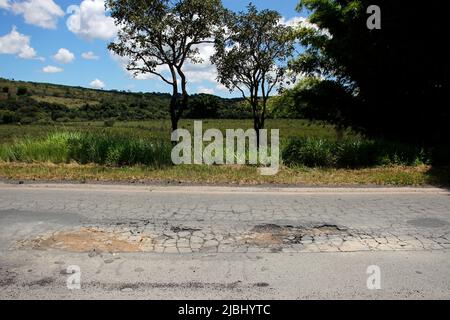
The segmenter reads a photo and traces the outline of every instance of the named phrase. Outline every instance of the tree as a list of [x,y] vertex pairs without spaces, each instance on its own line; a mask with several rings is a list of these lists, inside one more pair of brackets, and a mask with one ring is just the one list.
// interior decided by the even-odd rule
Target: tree
[[[356,129],[366,135],[404,141],[416,144],[431,144],[446,143],[450,137],[450,131],[447,124],[450,120],[449,104],[450,82],[450,48],[444,40],[448,17],[448,1],[429,0],[425,5],[428,14],[423,15],[417,7],[406,1],[376,0],[301,0],[297,10],[307,9],[311,14],[308,21],[312,24],[300,26],[296,32],[296,37],[306,49],[290,66],[297,71],[322,78],[326,82],[318,82],[316,88],[311,87],[310,97],[319,98],[318,94],[327,95],[335,103],[318,106],[311,115],[317,117],[326,118],[336,124]],[[381,14],[377,28],[369,28],[370,23],[374,25],[372,5],[379,6]],[[343,99],[339,101],[333,98],[337,91]]]
[[196,63],[201,63],[198,46],[204,43],[211,42],[211,37],[220,19],[222,7],[221,0],[107,0],[106,5],[120,30],[117,41],[109,44],[108,48],[120,56],[130,58],[127,69],[135,74],[153,74],[166,83],[172,86],[172,95],[170,103],[170,113],[173,132],[178,128],[178,122],[188,104],[187,77],[183,69],[187,62]]
[[20,96],[24,96],[28,94],[28,91],[26,87],[18,87],[17,91],[17,95]]
[[221,100],[217,96],[206,94],[197,94],[199,95],[192,96],[189,103],[189,110],[186,116],[190,119],[214,119],[218,117],[218,111],[222,108],[222,104]]
[[247,12],[234,13],[228,12],[225,21],[226,29],[215,35],[215,47],[216,51],[211,60],[217,67],[219,82],[231,91],[237,89],[251,106],[254,123],[254,129],[256,130],[259,144],[259,130],[264,128],[267,104],[269,98],[274,89],[282,87],[282,81],[286,79],[286,64],[294,48],[292,42],[287,38],[292,29],[280,23],[281,17],[278,12],[269,10],[258,11],[254,5],[250,4],[247,8]]

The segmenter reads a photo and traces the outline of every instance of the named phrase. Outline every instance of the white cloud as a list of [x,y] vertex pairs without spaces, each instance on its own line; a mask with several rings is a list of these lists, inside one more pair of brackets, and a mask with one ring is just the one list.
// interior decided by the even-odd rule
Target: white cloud
[[53,56],[54,60],[60,63],[65,64],[73,62],[73,61],[75,58],[74,54],[67,49],[63,48],[60,48],[57,53]]
[[69,30],[84,39],[89,40],[98,39],[107,40],[113,38],[117,33],[117,27],[115,26],[114,19],[105,15],[105,0],[83,0],[80,5],[72,5],[68,7],[67,12],[71,16],[67,19],[66,23]]
[[[189,60],[184,64],[183,71],[185,74],[189,83],[200,83],[205,81],[217,84],[217,70],[215,66],[211,64],[210,57],[215,53],[214,45],[209,43],[201,44],[194,47],[199,49],[198,57],[203,61],[200,63],[194,63]],[[109,51],[113,60],[117,61],[123,70],[133,78],[137,80],[145,80],[154,79],[159,80],[160,78],[156,75],[148,73],[134,75],[132,71],[128,71],[126,68],[130,58],[119,56],[113,52]],[[169,68],[166,65],[156,67],[156,72],[163,74],[167,79],[171,79]],[[138,61],[138,67],[143,66],[142,62]]]
[[24,59],[32,59],[36,57],[36,52],[30,45],[30,37],[19,33],[14,26],[9,34],[3,35],[5,36],[0,37],[0,54],[12,54]]
[[[26,23],[38,26],[43,28],[50,29],[55,29],[57,25],[58,18],[63,17],[65,12],[52,0],[26,0],[19,2],[13,2],[8,8],[12,9],[15,14],[22,14],[24,17]],[[6,6],[8,3],[6,0]]]
[[50,65],[45,67],[41,70],[45,73],[58,73],[63,71],[63,69],[55,66],[50,66]]
[[0,8],[3,9],[9,9],[10,7],[9,1],[7,0],[0,0]]
[[305,23],[307,20],[307,18],[298,16],[299,17],[293,17],[288,19],[284,17],[281,18],[280,23],[281,24],[292,27],[294,27],[300,24],[301,23]]
[[83,59],[90,60],[97,60],[100,58],[91,51],[89,51],[87,52],[82,53],[82,55],[81,55]]
[[[127,71],[127,66],[130,62],[130,59],[127,57],[123,57],[118,55],[112,51],[109,51],[111,58],[119,64],[120,66],[125,72],[127,74],[132,78],[138,80],[144,80],[155,79],[159,78],[158,76],[150,73],[144,73],[146,74],[140,73],[135,76],[133,72],[128,70]],[[159,72],[165,73],[167,75],[169,71],[168,67],[163,66],[159,66],[155,69]],[[144,65],[141,61],[137,61],[138,67],[142,67]]]
[[202,87],[198,88],[198,93],[209,94],[213,95],[215,93],[213,89],[209,88]]
[[309,22],[308,18],[299,16],[297,17],[293,17],[289,19],[287,19],[284,17],[280,20],[280,24],[283,24],[287,26],[294,27],[299,27],[310,28],[318,31],[320,30],[322,34],[331,37],[331,35],[327,29],[320,29],[317,25],[310,22]]
[[195,46],[199,49],[199,56],[203,62],[195,64],[189,61],[185,64],[184,71],[187,77],[189,82],[194,83],[205,81],[216,83],[217,75],[217,71],[215,66],[210,63],[210,57],[215,53],[214,44],[206,43]]
[[104,82],[100,81],[102,80],[96,79],[94,80],[90,83],[91,88],[92,87],[98,89],[103,89],[105,86]]

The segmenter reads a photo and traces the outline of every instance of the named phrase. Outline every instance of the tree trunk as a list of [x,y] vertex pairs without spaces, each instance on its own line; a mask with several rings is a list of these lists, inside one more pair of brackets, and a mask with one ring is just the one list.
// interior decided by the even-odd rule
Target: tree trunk
[[178,110],[178,85],[177,78],[175,70],[173,66],[169,66],[170,68],[171,73],[172,77],[172,96],[170,101],[170,105],[171,127],[171,133],[178,129],[178,119],[179,121],[178,113],[177,108]]
[[171,132],[172,132],[178,129],[178,117],[177,113],[178,97],[177,98],[178,94],[177,92],[174,92],[171,98],[170,104],[170,108],[171,126]]
[[262,129],[261,124],[261,120],[259,115],[258,114],[258,105],[257,100],[255,104],[255,101],[253,107],[252,105],[253,110],[254,130],[256,131],[257,145],[257,149],[259,152],[260,140],[260,134],[259,130]]

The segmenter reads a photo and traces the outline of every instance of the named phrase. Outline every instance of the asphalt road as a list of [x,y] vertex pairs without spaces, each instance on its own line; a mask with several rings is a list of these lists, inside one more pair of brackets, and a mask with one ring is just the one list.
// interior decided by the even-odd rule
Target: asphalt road
[[89,299],[93,298],[184,299],[403,299],[450,299],[450,193],[446,190],[430,188],[418,189],[324,189],[304,188],[292,189],[258,188],[66,185],[26,184],[22,185],[0,184],[0,299]]

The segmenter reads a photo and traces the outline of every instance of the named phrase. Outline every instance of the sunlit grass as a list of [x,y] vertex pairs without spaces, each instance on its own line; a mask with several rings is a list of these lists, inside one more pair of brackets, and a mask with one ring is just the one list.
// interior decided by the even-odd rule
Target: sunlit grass
[[391,186],[405,186],[446,185],[450,181],[448,171],[442,170],[431,175],[432,167],[424,165],[415,167],[394,166],[352,170],[348,169],[292,168],[283,167],[276,176],[261,176],[255,167],[247,166],[209,166],[203,165],[173,166],[162,168],[155,168],[143,166],[124,167],[120,168],[92,164],[80,165],[75,163],[65,164],[39,163],[0,163],[0,179],[27,180],[60,181],[103,182],[167,183],[176,184],[182,183],[191,184],[257,185],[276,185],[347,186],[368,185]]

